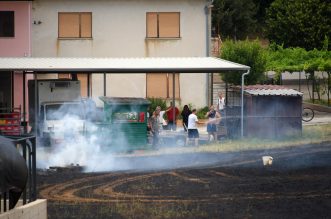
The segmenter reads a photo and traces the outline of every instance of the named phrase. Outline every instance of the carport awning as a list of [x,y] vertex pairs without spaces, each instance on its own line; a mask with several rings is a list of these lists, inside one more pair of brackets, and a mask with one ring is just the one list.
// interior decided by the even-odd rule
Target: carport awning
[[34,73],[54,73],[63,72],[70,73],[68,72],[87,73],[158,73],[162,72],[171,73],[214,73],[226,71],[246,71],[250,69],[250,67],[214,57],[193,57],[163,58],[156,57],[138,58],[60,58],[54,58],[16,57],[12,57],[8,58],[0,58],[0,71],[24,71]]

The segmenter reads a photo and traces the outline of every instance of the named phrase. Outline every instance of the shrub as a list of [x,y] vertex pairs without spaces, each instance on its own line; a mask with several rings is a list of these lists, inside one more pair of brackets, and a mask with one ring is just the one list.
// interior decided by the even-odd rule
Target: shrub
[[165,110],[167,107],[166,101],[160,98],[148,98],[148,99],[151,103],[148,109],[148,111],[150,114],[151,116],[153,112],[157,106],[160,106],[161,108],[161,110]]
[[[245,82],[246,85],[260,83],[265,79],[264,74],[266,67],[266,59],[265,50],[260,44],[257,40],[253,41],[247,41],[249,40],[242,41],[238,41],[226,40],[223,44],[221,50],[221,58],[231,61],[246,65],[251,67],[250,74],[246,77]],[[235,72],[229,72],[221,74],[223,80],[226,82],[237,85],[241,85],[241,76],[243,72],[233,71]]]
[[197,110],[197,114],[196,114],[199,120],[200,119],[205,119],[205,116],[208,111],[209,111],[209,107],[207,106],[204,107]]

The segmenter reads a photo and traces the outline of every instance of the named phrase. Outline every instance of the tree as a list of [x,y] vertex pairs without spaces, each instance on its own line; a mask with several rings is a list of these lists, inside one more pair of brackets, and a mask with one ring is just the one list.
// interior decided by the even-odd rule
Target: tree
[[[247,41],[249,40],[235,42],[231,40],[226,40],[223,44],[221,50],[221,58],[231,61],[246,65],[251,67],[250,73],[245,80],[245,84],[255,84],[264,80],[264,74],[266,67],[266,60],[265,51],[257,40],[253,41]],[[241,74],[237,72],[230,72],[228,73],[221,73],[222,79],[226,82],[231,83],[237,85],[241,84]]]
[[254,32],[255,26],[256,21],[254,17],[256,12],[256,7],[252,0],[215,0],[213,4],[214,5],[213,9],[212,24],[214,30],[215,28],[215,33],[220,35],[224,38],[230,38],[236,40],[241,39],[245,39],[250,33]]
[[[323,94],[331,93],[331,82],[329,79],[331,75],[331,52],[325,49],[323,50],[318,50],[316,49],[307,51],[303,48],[284,48],[281,46],[273,45],[269,47],[266,53],[267,60],[267,64],[266,71],[276,71],[276,76],[275,80],[279,82],[281,73],[286,71],[291,72],[298,72],[305,71],[307,79],[313,83],[313,88],[314,92],[317,92],[317,98],[320,100]],[[321,72],[320,76],[316,78],[315,73],[317,71]],[[327,47],[327,42],[326,41],[324,47]]]
[[263,30],[265,27],[266,10],[270,7],[271,3],[275,1],[276,0],[254,0],[256,7],[257,8],[255,17],[257,21],[257,24],[256,29],[257,33],[262,35],[263,31]]
[[326,37],[330,39],[331,29],[331,8],[329,0],[275,0],[267,10],[266,24],[267,24],[266,34],[270,41],[280,45],[284,45],[285,48],[290,47],[301,47],[310,50],[315,48],[320,49],[323,47],[323,42]]

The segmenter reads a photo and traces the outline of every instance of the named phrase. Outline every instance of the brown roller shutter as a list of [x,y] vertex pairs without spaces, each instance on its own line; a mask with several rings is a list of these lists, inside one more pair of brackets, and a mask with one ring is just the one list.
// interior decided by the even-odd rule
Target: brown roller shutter
[[157,13],[147,13],[146,17],[147,21],[147,32],[146,30],[147,34],[147,37],[158,37],[157,28]]
[[86,97],[88,96],[87,93],[88,95],[87,89],[88,85],[87,87],[88,79],[88,74],[79,74],[77,75],[79,82],[80,80],[81,90],[81,95],[82,97]]
[[168,98],[167,97],[167,74],[160,74],[148,73],[150,74],[146,74],[147,82],[147,97]]
[[159,13],[159,19],[158,17],[159,23],[159,37],[180,37],[180,32],[179,23],[179,13],[175,12],[173,13]]
[[80,37],[85,38],[91,38],[92,36],[92,14],[90,13],[82,13],[80,14],[81,22],[81,33]]
[[59,38],[67,38],[65,37],[72,38],[79,37],[79,14],[75,13],[59,13]]

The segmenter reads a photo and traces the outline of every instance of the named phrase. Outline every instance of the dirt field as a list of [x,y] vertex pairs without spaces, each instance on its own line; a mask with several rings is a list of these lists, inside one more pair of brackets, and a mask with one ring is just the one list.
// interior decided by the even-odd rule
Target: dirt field
[[[38,177],[39,198],[48,198],[48,215],[50,219],[57,218],[331,218],[331,142],[315,145],[307,145],[262,151],[256,151],[228,153],[169,155],[156,157],[159,162],[172,159],[179,168],[175,169],[142,171],[143,157],[130,157],[125,159],[131,159],[138,164],[136,171],[123,171],[100,173],[82,173],[69,171],[40,173]],[[261,158],[264,154],[274,157],[274,162],[272,166],[263,166]]]

